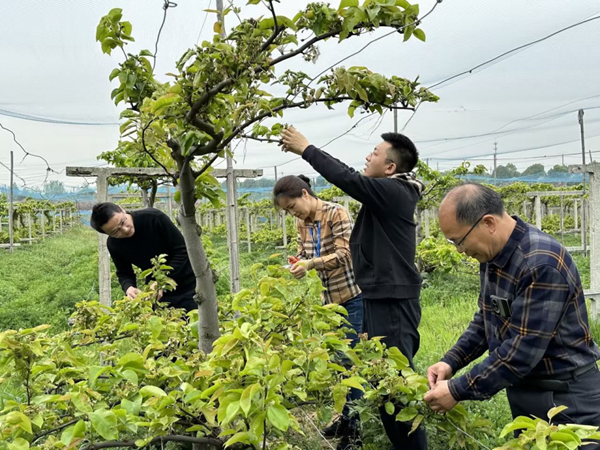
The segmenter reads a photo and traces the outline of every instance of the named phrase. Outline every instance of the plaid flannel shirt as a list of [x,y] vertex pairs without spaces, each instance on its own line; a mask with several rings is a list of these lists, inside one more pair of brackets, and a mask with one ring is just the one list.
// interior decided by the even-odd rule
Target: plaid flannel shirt
[[[467,373],[449,381],[449,388],[455,400],[486,399],[523,378],[550,378],[554,375],[563,374],[594,362],[600,359],[600,351],[591,336],[582,284],[576,267],[571,256],[561,244],[551,237],[516,217],[517,224],[506,245],[492,261],[480,265],[481,290],[478,304],[479,309],[464,334],[442,360],[450,365],[455,373],[488,350],[489,355]],[[503,318],[492,302],[491,295],[506,299],[513,310],[508,318]]]
[[[322,294],[324,303],[334,303],[341,304],[359,295],[361,291],[355,281],[351,258],[349,242],[352,230],[353,224],[348,211],[339,204],[327,202],[318,199],[317,208],[314,221],[298,219],[296,223],[298,228],[298,258],[312,261],[325,289]],[[316,257],[316,250],[318,227],[319,222],[321,226],[321,238],[320,257]]]

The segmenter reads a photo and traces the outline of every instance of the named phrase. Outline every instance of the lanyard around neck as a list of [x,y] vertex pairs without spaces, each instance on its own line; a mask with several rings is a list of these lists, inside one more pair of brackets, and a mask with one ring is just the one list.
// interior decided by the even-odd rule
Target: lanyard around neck
[[315,243],[315,239],[312,225],[309,229],[314,250],[314,253],[317,258],[320,257],[321,253],[321,221],[317,222],[317,238]]

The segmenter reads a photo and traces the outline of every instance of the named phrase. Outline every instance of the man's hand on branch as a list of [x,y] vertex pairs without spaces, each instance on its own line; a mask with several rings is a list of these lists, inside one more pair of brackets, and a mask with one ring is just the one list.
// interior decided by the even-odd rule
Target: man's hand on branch
[[128,297],[131,299],[135,299],[137,295],[141,292],[140,290],[133,286],[131,286],[127,289],[126,293],[127,297]]
[[290,126],[282,131],[281,135],[282,137],[282,150],[285,152],[290,152],[301,156],[306,148],[310,145],[309,141],[301,133],[297,131],[294,127]]

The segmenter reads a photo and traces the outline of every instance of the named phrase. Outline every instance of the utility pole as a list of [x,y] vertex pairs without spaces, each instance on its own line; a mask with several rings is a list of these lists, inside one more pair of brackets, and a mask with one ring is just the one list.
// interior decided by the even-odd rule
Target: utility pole
[[564,159],[564,154],[562,154],[562,166],[566,165],[565,164]]
[[394,132],[397,133],[398,131],[398,112],[396,108],[393,109],[394,127]]
[[497,176],[496,172],[497,170],[497,142],[495,142],[494,145],[494,157],[493,161],[494,167],[493,172],[494,184],[496,184]]
[[[239,241],[237,223],[237,209],[236,180],[234,175],[233,162],[230,152],[226,152],[226,185],[227,189],[226,194],[226,200],[227,206],[226,210],[229,247],[229,260],[231,278],[230,283],[231,292],[236,293],[240,291]],[[223,0],[216,0],[216,4],[218,12],[218,19],[221,25],[221,31],[220,33],[222,38],[226,38],[223,10]]]
[[581,140],[582,152],[582,163],[584,168],[583,173],[582,193],[581,210],[581,232],[583,251],[585,256],[587,256],[587,232],[585,200],[584,200],[586,192],[586,176],[585,163],[586,165],[585,156],[585,149],[584,126],[583,118],[584,114],[584,110],[580,109],[578,112],[578,119],[580,127]]
[[13,218],[14,208],[13,203],[14,199],[13,192],[13,188],[14,180],[13,182],[14,163],[14,159],[13,150],[10,153],[10,178],[9,201],[9,251],[12,252],[14,247],[13,248],[14,242],[14,225]]
[[275,179],[276,183],[278,181],[278,177],[277,166],[274,166],[274,171]]

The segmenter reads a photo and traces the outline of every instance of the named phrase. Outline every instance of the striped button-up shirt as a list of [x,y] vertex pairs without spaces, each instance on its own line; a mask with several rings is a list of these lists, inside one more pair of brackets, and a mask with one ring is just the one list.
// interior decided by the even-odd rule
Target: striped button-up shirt
[[[571,256],[559,242],[515,216],[517,223],[506,245],[492,261],[480,265],[481,290],[478,303],[479,308],[468,328],[456,344],[442,359],[452,367],[454,373],[480,356],[487,350],[489,355],[467,373],[449,381],[449,388],[455,400],[485,399],[524,378],[538,379],[566,373],[594,362],[600,359],[600,350],[591,337],[582,284],[576,267]],[[500,302],[510,305],[511,313],[503,315],[498,306]]]
[[[361,292],[355,281],[351,258],[349,242],[352,230],[353,223],[347,210],[339,204],[327,202],[318,199],[317,208],[314,221],[297,219],[298,235],[298,258],[312,261],[324,287],[323,296],[324,303],[334,303],[341,304],[357,296]],[[319,224],[320,222],[320,256],[317,257],[316,247],[319,242],[318,236]]]

